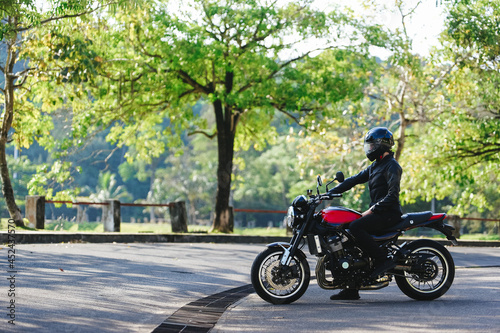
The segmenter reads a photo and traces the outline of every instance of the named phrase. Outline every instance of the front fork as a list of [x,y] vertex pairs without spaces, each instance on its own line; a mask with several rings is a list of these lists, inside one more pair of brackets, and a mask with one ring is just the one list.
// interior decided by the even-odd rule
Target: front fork
[[[296,250],[292,252],[293,244],[295,244],[294,240],[297,241],[298,239],[294,236],[290,243],[283,242],[279,242],[271,243],[266,246],[269,248],[280,248],[284,251],[282,259],[280,261],[280,266],[273,269],[273,274],[274,278],[272,279],[280,279],[295,278],[299,277],[298,270],[297,266],[290,266],[291,260],[296,253],[301,250]],[[277,283],[280,282],[276,280],[275,282]],[[299,257],[304,255],[302,253]]]
[[277,243],[277,245],[281,247],[284,251],[283,255],[280,262],[282,266],[287,266],[290,264],[291,260],[297,249],[299,244],[302,237],[299,237],[300,231],[299,233],[295,233],[291,240],[289,244],[287,243]]
[[306,217],[306,219],[302,226],[298,231],[294,233],[294,235],[291,240],[289,246],[287,247],[282,244],[280,245],[284,251],[283,255],[281,259],[281,265],[286,266],[290,264],[291,259],[294,255],[297,250],[301,240],[304,236],[305,232],[311,221],[313,215],[315,211],[315,207],[311,207]]

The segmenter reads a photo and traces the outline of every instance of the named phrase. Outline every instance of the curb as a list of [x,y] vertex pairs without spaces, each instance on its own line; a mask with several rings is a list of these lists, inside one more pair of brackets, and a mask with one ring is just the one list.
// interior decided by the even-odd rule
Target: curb
[[17,244],[39,244],[62,243],[251,243],[270,243],[279,241],[288,242],[291,237],[255,236],[229,235],[225,234],[206,234],[176,233],[164,234],[142,233],[81,233],[47,232],[17,232],[9,235],[5,230],[0,233],[0,243],[5,244],[14,242]]
[[[0,231],[0,243],[5,244],[14,242],[17,244],[39,244],[62,243],[168,243],[225,243],[268,244],[274,242],[288,242],[291,237],[265,236],[251,236],[220,234],[202,234],[180,233],[161,234],[145,233],[77,233],[55,232],[19,232],[9,234],[7,231]],[[500,241],[486,241],[464,240],[458,240],[459,246],[474,247],[500,247]],[[399,242],[415,240],[420,238],[400,237]],[[443,245],[450,245],[449,241],[442,239],[433,239]]]

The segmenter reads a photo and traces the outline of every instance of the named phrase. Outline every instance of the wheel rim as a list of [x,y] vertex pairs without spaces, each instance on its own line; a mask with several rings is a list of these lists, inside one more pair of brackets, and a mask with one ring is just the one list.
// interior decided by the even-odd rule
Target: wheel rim
[[444,255],[437,249],[429,247],[422,247],[411,252],[414,254],[421,254],[432,255],[432,257],[426,259],[422,265],[422,271],[417,273],[413,272],[405,272],[405,276],[409,286],[420,293],[431,293],[437,291],[445,285],[449,275],[449,265]]
[[299,291],[304,282],[304,268],[301,262],[294,257],[291,261],[289,266],[291,270],[296,276],[291,277],[290,273],[285,276],[280,274],[281,260],[282,253],[271,253],[261,263],[259,270],[259,281],[263,289],[271,296],[279,298],[291,297]]

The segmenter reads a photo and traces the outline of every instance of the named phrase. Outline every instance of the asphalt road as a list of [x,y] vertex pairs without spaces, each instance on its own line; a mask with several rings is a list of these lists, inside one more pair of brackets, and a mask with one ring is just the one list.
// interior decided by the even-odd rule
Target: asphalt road
[[212,332],[264,332],[268,333],[277,332],[405,332],[500,332],[500,249],[470,248],[451,248],[457,268],[454,283],[448,292],[442,297],[433,301],[415,301],[404,295],[393,281],[387,288],[376,291],[360,291],[361,299],[356,301],[331,301],[328,296],[339,291],[322,290],[316,283],[311,283],[309,289],[298,302],[288,305],[272,305],[261,300],[255,293],[234,304],[221,318]]
[[[135,244],[51,244],[15,245],[14,273],[9,273],[8,246],[0,249],[0,288],[0,332],[150,332],[184,305],[202,298],[250,283],[249,274],[251,264],[257,253],[264,249],[264,245],[222,244],[181,244],[177,243]],[[362,300],[330,302],[330,291],[323,291],[313,281],[309,289],[301,299],[290,305],[277,306],[269,304],[252,294],[236,302],[222,316],[212,332],[282,332],[371,331],[376,330],[418,332],[422,331],[471,332],[500,332],[500,248],[458,248],[450,248],[458,267],[454,284],[446,295],[432,302],[413,301],[400,292],[395,284],[378,291],[362,292]],[[7,308],[15,301],[15,325],[9,324],[13,310]]]

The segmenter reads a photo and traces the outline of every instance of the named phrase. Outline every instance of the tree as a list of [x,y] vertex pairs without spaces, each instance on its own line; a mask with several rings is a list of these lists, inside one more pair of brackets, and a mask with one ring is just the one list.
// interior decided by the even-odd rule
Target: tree
[[[449,3],[445,30],[442,35],[443,47],[441,54],[443,61],[453,61],[459,59],[457,68],[453,71],[443,87],[447,103],[446,112],[436,119],[432,133],[436,149],[430,154],[435,162],[441,166],[437,174],[441,176],[440,182],[444,185],[440,192],[448,192],[455,205],[451,211],[457,214],[467,214],[477,211],[482,212],[489,211],[492,217],[498,217],[500,196],[498,190],[500,175],[498,164],[500,160],[500,92],[498,88],[500,81],[500,54],[499,39],[500,29],[497,19],[500,15],[500,3],[478,0],[476,1],[453,1]],[[454,191],[449,191],[450,183],[454,184]]]
[[[10,168],[13,177],[12,182],[12,186],[15,193],[22,197],[28,195],[27,185],[36,170],[36,166],[31,162],[27,156],[11,156],[7,155],[7,162]],[[8,213],[8,211],[4,201],[0,200],[0,214]],[[20,202],[21,206],[24,202]]]
[[43,117],[28,98],[31,87],[27,82],[27,78],[43,68],[43,63],[28,63],[29,59],[23,57],[24,45],[31,32],[52,22],[68,18],[81,16],[91,13],[99,8],[117,1],[92,1],[85,0],[65,1],[54,0],[48,1],[51,7],[49,11],[43,12],[37,6],[37,0],[21,0],[19,1],[2,1],[0,5],[0,14],[2,18],[2,25],[0,29],[1,46],[6,56],[1,58],[0,70],[3,76],[3,83],[0,89],[3,101],[0,136],[0,174],[2,182],[2,191],[10,216],[19,227],[24,225],[21,212],[16,203],[15,196],[10,177],[6,154],[7,144],[12,141],[20,147],[28,148],[34,138],[41,135],[43,131],[47,131],[51,129],[50,121],[47,117]]
[[[474,84],[460,85],[455,90],[455,95],[460,97],[462,102],[458,107],[462,109],[463,121],[475,128],[474,133],[469,136],[457,138],[458,147],[456,156],[467,160],[499,162],[500,158],[500,92],[499,88],[500,84],[500,3],[480,0],[470,1],[456,0],[450,5],[447,20],[447,31],[443,37],[455,54],[459,54],[463,56],[457,78],[468,80],[473,80]],[[470,88],[474,89],[475,94],[470,94]],[[449,58],[454,55],[448,54]]]
[[[343,122],[325,123],[323,129],[311,139],[310,160],[314,160],[314,155],[320,154],[322,162],[342,169],[350,174],[356,173],[368,163],[364,156],[356,154],[362,151],[362,138],[369,128],[376,126],[386,126],[393,132],[396,139],[395,156],[402,164],[413,165],[411,160],[403,157],[408,135],[419,135],[410,128],[419,124],[426,124],[443,111],[442,102],[443,94],[440,90],[444,80],[455,66],[454,64],[438,64],[414,52],[412,39],[407,30],[407,26],[421,2],[409,4],[408,2],[396,1],[393,7],[389,8],[376,6],[374,2],[369,2],[375,15],[386,16],[387,12],[394,12],[398,14],[401,22],[396,28],[382,27],[381,29],[386,36],[385,43],[377,43],[376,39],[369,41],[389,52],[387,59],[378,59],[377,64],[365,60],[365,68],[371,75],[370,83],[365,90],[365,98],[352,101],[344,107]],[[363,196],[363,189],[354,189],[353,194],[342,200],[349,203],[359,205]],[[335,169],[331,168],[325,172],[328,176],[335,174]],[[322,156],[329,156],[326,161]]]
[[[333,39],[353,46],[353,40],[343,35],[343,27],[351,21],[360,32],[375,34],[376,30],[364,29],[346,15],[327,14],[311,9],[310,0],[282,4],[275,1],[226,1],[194,0],[177,9],[173,2],[163,1],[143,6],[141,10],[117,13],[114,20],[95,22],[101,34],[88,25],[80,28],[80,34],[92,35],[94,49],[102,63],[99,82],[90,89],[94,99],[91,108],[99,123],[82,114],[73,118],[84,128],[106,124],[113,125],[108,139],[121,145],[133,145],[136,155],[129,158],[149,159],[162,153],[166,146],[163,140],[155,140],[158,134],[153,125],[167,121],[165,129],[160,135],[169,137],[168,145],[173,146],[180,144],[180,134],[187,129],[192,134],[199,134],[211,139],[216,137],[218,150],[217,185],[213,230],[232,232],[232,223],[229,205],[233,168],[234,150],[244,142],[254,138],[263,143],[272,131],[270,124],[275,112],[282,112],[295,121],[305,124],[314,117],[327,115],[335,104],[360,93],[359,87],[364,81],[349,77],[351,64],[337,62],[335,57],[342,51],[311,57],[312,52],[331,48]],[[208,129],[206,123],[194,114],[191,106],[200,101],[210,103],[215,119],[215,128]],[[327,36],[320,46],[305,48],[304,43],[320,36]]]
[[443,94],[441,88],[444,81],[450,74],[460,60],[460,56],[447,63],[437,61],[431,57],[426,57],[417,53],[413,48],[413,41],[408,32],[407,27],[413,15],[422,2],[418,0],[416,4],[400,1],[396,1],[393,9],[398,13],[401,19],[401,24],[392,32],[388,48],[392,52],[386,61],[382,62],[380,70],[381,78],[375,81],[367,91],[367,96],[378,102],[368,106],[372,108],[367,115],[367,122],[372,123],[382,120],[396,135],[395,159],[401,160],[405,146],[408,128],[417,123],[429,123],[443,111]]
[[[492,190],[498,182],[498,169],[495,165],[498,160],[498,121],[495,117],[498,109],[498,89],[496,83],[498,68],[493,69],[498,60],[498,28],[493,17],[497,17],[497,5],[488,2],[454,1],[450,8],[448,27],[442,38],[443,47],[427,57],[416,54],[412,47],[412,40],[406,31],[406,25],[416,7],[406,2],[397,1],[394,8],[401,16],[401,27],[390,33],[386,47],[392,54],[374,71],[372,84],[366,92],[368,98],[345,107],[345,124],[335,123],[335,130],[327,127],[311,140],[312,154],[319,156],[332,156],[345,154],[361,148],[360,140],[369,126],[383,125],[389,127],[397,137],[396,155],[404,169],[401,197],[404,203],[413,203],[417,200],[450,199],[455,206],[449,208],[451,213],[464,214],[476,210],[487,210],[494,211],[498,196],[492,195]],[[343,162],[332,158],[330,165],[340,166]],[[356,199],[362,198],[359,192],[353,194]],[[333,174],[335,170],[326,170],[326,174]],[[467,8],[459,7],[459,2]],[[314,161],[314,155],[308,159]],[[361,169],[361,165],[353,171]]]
[[448,208],[450,213],[463,215],[478,212],[488,212],[497,217],[499,196],[493,189],[498,187],[499,171],[498,173],[500,126],[498,119],[499,94],[498,87],[498,58],[499,54],[498,41],[499,28],[496,19],[500,12],[498,4],[485,1],[454,1],[449,4],[446,27],[441,36],[442,46],[434,51],[429,63],[435,68],[450,68],[442,78],[440,86],[435,88],[434,97],[428,100],[439,107],[439,112],[435,113],[428,123],[414,124],[409,131],[409,145],[406,156],[409,168],[405,169],[407,190],[403,196],[410,202],[418,198],[428,201],[434,198],[440,199],[449,198],[454,205]]

